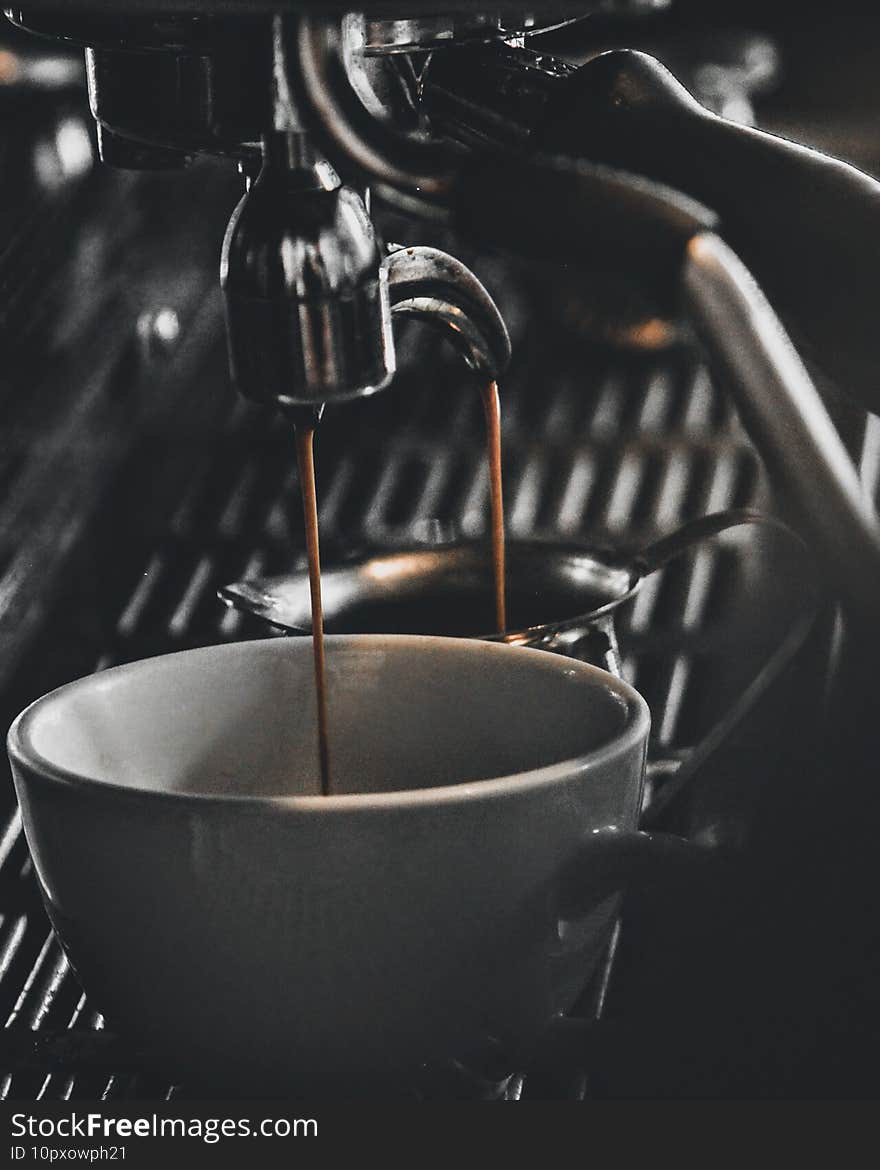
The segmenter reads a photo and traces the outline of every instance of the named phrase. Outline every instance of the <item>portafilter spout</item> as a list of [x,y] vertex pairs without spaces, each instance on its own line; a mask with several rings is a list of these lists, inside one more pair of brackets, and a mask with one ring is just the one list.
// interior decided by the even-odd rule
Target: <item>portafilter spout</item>
[[307,136],[298,132],[274,132],[264,137],[262,170],[234,212],[225,236],[221,265],[221,283],[225,297],[230,365],[235,386],[248,398],[285,409],[320,405],[369,395],[389,384],[395,368],[386,265],[373,226],[359,192],[342,185],[331,166],[315,153]]
[[487,381],[497,381],[504,372],[511,358],[511,343],[504,320],[490,294],[469,268],[456,258],[436,248],[424,246],[408,247],[389,244],[387,266],[392,315],[414,317],[440,330],[460,354],[469,368]]
[[[414,317],[437,329],[447,338],[484,385],[493,385],[505,372],[511,357],[511,343],[505,323],[491,295],[465,264],[441,250],[426,246],[407,247],[389,245],[386,266],[392,317]],[[222,587],[217,595],[227,604],[272,622],[276,618],[277,602],[297,579],[295,575],[266,582],[248,580]],[[322,415],[305,405],[286,410],[297,426],[314,426]]]
[[436,247],[390,245],[384,258],[360,194],[341,185],[330,165],[315,156],[302,136],[274,135],[266,141],[263,170],[232,216],[224,244],[220,278],[226,303],[230,364],[235,384],[246,397],[282,408],[288,413],[370,395],[388,385],[396,367],[390,315],[414,317],[440,329],[475,373],[494,382],[510,361],[511,347],[506,325],[490,294],[465,264]]

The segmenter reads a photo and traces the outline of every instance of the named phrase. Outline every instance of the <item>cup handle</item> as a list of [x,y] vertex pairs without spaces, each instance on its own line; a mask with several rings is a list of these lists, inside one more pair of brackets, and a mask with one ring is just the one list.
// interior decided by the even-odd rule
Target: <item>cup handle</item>
[[594,830],[586,836],[578,852],[563,868],[559,878],[557,910],[560,919],[575,919],[588,913],[604,900],[632,885],[667,883],[671,879],[698,880],[711,866],[714,871],[726,861],[726,851],[715,843],[705,844],[668,833],[621,829],[612,826]]
[[708,765],[741,726],[801,648],[814,625],[820,609],[822,594],[807,547],[794,530],[778,519],[753,510],[729,509],[698,518],[641,550],[634,560],[635,570],[642,578],[653,574],[703,541],[729,530],[746,525],[759,525],[779,532],[803,553],[805,565],[813,570],[800,594],[798,611],[772,655],[737,700],[703,737],[663,787],[662,791],[645,812],[643,823],[649,828],[659,823],[670,806]]

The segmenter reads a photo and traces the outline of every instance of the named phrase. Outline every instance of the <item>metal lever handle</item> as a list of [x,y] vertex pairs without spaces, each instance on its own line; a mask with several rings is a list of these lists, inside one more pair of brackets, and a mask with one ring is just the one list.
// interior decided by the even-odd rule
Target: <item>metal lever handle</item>
[[387,268],[392,316],[411,316],[438,327],[452,343],[472,370],[490,380],[498,380],[505,370],[511,357],[511,343],[505,323],[493,299],[479,280],[461,261],[435,248],[423,246],[409,248],[390,244]]
[[805,352],[828,375],[870,411],[880,412],[880,376],[877,369],[876,305],[880,299],[880,273],[875,242],[880,236],[880,182],[842,161],[762,131],[723,119],[700,105],[661,63],[644,53],[620,49],[600,55],[580,68],[523,49],[494,48],[435,55],[423,86],[426,108],[438,129],[484,150],[487,143],[553,153],[618,167],[667,184],[714,209],[721,217],[722,235],[755,274]]
[[702,107],[662,64],[641,52],[619,51],[601,56],[579,71],[571,86],[567,113],[556,112],[541,136],[543,148],[578,154],[629,168],[671,184],[713,207],[721,215],[724,238],[750,267],[811,358],[865,408],[880,412],[880,376],[877,371],[876,305],[880,296],[880,282],[875,243],[880,236],[880,183],[847,163],[770,134],[725,120]]

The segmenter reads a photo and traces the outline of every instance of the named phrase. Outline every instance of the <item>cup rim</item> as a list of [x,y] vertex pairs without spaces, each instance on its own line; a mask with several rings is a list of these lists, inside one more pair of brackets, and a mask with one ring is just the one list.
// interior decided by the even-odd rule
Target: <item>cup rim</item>
[[327,647],[417,643],[438,644],[458,654],[539,654],[583,675],[616,694],[625,707],[624,725],[607,741],[586,753],[540,767],[502,776],[426,788],[370,793],[292,794],[200,793],[123,785],[64,768],[38,752],[31,739],[32,726],[43,708],[74,691],[94,684],[94,679],[130,674],[150,663],[187,656],[232,656],[243,651],[281,653],[295,646],[305,647],[304,639],[272,638],[194,648],[137,660],[73,680],[32,701],[12,722],[5,742],[10,760],[26,770],[29,778],[94,794],[104,794],[132,801],[172,803],[178,806],[232,805],[242,808],[272,808],[329,813],[361,809],[388,809],[419,805],[438,805],[496,797],[551,786],[561,780],[577,777],[629,752],[640,740],[647,742],[651,716],[645,699],[633,686],[596,666],[539,648],[455,637],[400,634],[326,635]]

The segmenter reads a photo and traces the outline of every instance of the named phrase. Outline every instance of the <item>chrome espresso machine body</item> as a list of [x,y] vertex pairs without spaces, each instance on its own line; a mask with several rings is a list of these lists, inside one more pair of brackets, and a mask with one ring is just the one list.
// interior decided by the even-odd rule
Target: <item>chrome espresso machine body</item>
[[[412,1097],[861,1096],[874,1090],[880,1025],[878,867],[873,848],[875,719],[872,671],[880,623],[880,532],[875,513],[877,431],[866,413],[880,406],[874,303],[880,184],[858,168],[749,126],[752,99],[773,82],[776,52],[767,37],[722,35],[711,3],[668,14],[653,0],[535,10],[413,3],[373,16],[292,0],[76,0],[63,6],[37,1],[10,11],[3,98],[28,114],[8,147],[27,183],[0,264],[12,426],[1,469],[3,705],[10,712],[67,677],[168,649],[264,634],[263,624],[216,601],[227,582],[289,572],[303,546],[292,469],[291,427],[320,421],[318,459],[325,560],[484,534],[486,492],[472,375],[502,382],[509,533],[630,552],[707,513],[779,512],[797,538],[780,541],[776,525],[750,525],[745,540],[709,544],[628,594],[618,628],[625,672],[648,698],[655,719],[645,824],[690,836],[706,847],[707,870],[674,872],[661,890],[637,883],[600,978],[524,1069],[472,1070],[412,1087]],[[11,795],[0,855],[0,1068],[5,1096],[160,1097],[174,1091],[93,1011],[47,929]]]

